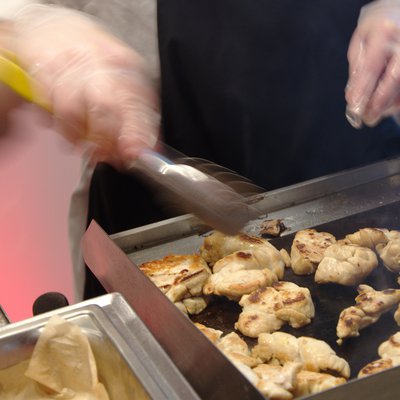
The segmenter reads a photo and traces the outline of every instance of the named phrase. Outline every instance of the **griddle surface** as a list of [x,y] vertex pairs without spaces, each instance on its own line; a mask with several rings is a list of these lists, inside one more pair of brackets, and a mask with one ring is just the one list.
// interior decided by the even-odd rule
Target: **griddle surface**
[[[360,369],[368,363],[379,358],[377,351],[379,345],[391,335],[400,330],[393,318],[393,311],[386,313],[375,323],[360,331],[360,337],[346,339],[341,346],[337,345],[336,326],[341,311],[345,308],[355,304],[355,298],[358,294],[355,286],[349,287],[333,284],[319,285],[314,282],[314,275],[308,276],[298,276],[293,274],[291,269],[286,269],[284,280],[293,282],[301,286],[309,288],[315,305],[315,317],[309,325],[299,329],[294,329],[286,325],[280,330],[297,336],[308,336],[326,341],[338,354],[349,362],[352,373],[352,377],[356,377]],[[353,233],[362,228],[371,227],[393,229],[400,230],[400,202],[398,202],[317,226],[316,230],[332,233],[337,239],[341,239],[347,234]],[[234,324],[238,318],[241,308],[236,302],[230,301],[222,297],[214,297],[209,305],[200,315],[190,317],[195,322],[199,322],[216,329],[222,330],[224,334],[235,331]],[[363,283],[367,284],[378,290],[389,288],[399,288],[397,281],[397,275],[387,270],[380,261],[379,265]],[[295,233],[271,241],[278,249],[285,248],[290,254],[290,249]],[[241,335],[251,347],[257,343],[256,339],[247,338]]]

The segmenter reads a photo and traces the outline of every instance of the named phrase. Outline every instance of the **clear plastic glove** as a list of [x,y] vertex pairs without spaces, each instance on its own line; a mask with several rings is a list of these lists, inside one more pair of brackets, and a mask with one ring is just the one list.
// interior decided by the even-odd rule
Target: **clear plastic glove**
[[384,117],[397,114],[400,110],[400,0],[379,0],[371,3],[361,9],[358,24],[351,40],[348,52],[349,70],[349,78],[345,95],[347,103],[347,117],[350,123],[357,128],[361,127],[363,123],[369,126],[374,126]]
[[154,147],[158,139],[160,121],[158,91],[148,75],[144,61],[138,54],[106,30],[92,18],[76,11],[54,6],[35,5],[24,8],[13,20],[13,34],[9,44],[10,50],[16,54],[20,63],[35,79],[38,84],[38,90],[50,103],[57,129],[69,140],[74,143],[86,141],[96,144],[94,155],[96,160],[106,161],[119,168],[137,156],[141,149]]

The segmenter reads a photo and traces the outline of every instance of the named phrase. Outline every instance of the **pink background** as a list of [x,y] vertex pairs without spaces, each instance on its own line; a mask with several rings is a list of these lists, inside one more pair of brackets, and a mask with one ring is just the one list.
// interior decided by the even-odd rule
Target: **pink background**
[[32,304],[38,296],[48,291],[57,291],[63,293],[73,303],[72,269],[69,248],[67,220],[70,196],[79,178],[80,156],[65,140],[51,129],[49,121],[43,115],[38,118],[37,112],[33,112],[29,105],[12,113],[7,136],[0,138],[0,191],[1,197],[0,220],[0,303],[13,322],[32,316]]

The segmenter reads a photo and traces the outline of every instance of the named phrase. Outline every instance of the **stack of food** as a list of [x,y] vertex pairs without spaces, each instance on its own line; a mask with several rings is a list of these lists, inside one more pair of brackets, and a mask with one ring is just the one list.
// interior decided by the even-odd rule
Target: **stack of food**
[[49,320],[40,335],[30,359],[21,362],[6,369],[0,370],[0,399],[5,400],[43,400],[47,399],[92,400],[110,400],[109,396],[103,384],[99,381],[96,362],[88,339],[80,327],[57,316],[53,316]]

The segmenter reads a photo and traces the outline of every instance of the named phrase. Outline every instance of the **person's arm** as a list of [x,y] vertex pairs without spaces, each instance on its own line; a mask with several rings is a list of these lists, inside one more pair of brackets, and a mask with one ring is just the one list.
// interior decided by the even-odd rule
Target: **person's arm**
[[349,70],[349,79],[345,94],[348,106],[348,115],[356,126],[363,123],[370,126],[377,124],[383,117],[391,115],[396,116],[400,110],[400,0],[376,0],[362,8],[357,27],[352,37],[348,52]]
[[131,48],[108,32],[99,22],[82,13],[60,7],[37,5],[24,8],[12,19],[12,26],[6,50],[15,54],[19,62],[33,77],[37,83],[36,90],[50,102],[57,129],[72,142],[90,141],[97,145],[96,155],[98,159],[104,160],[118,166],[136,156],[142,148],[155,146],[159,131],[159,115],[158,92],[154,86],[143,58]]

